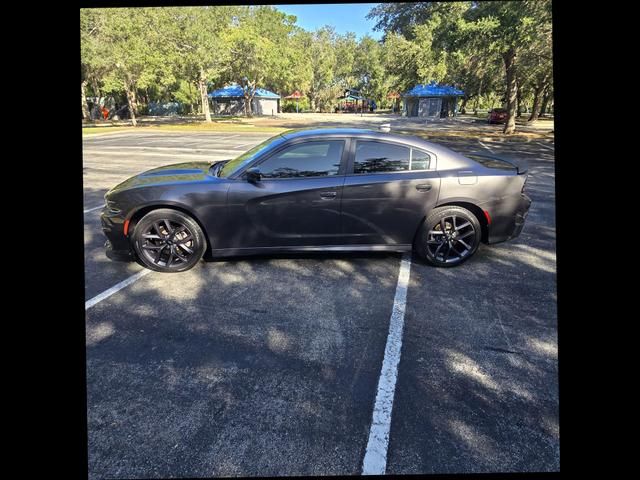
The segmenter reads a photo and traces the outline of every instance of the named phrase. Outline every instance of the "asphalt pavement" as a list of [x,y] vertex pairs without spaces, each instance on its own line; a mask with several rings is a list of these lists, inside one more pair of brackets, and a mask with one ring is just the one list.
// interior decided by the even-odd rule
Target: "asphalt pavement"
[[[281,255],[209,260],[182,274],[149,273],[123,288],[116,287],[143,269],[137,263],[115,262],[105,257],[99,218],[104,192],[129,176],[157,166],[191,160],[218,160],[235,157],[271,135],[257,134],[145,132],[133,134],[121,132],[84,138],[85,238],[85,300],[117,289],[86,310],[89,474],[91,479],[235,476],[341,475],[361,474],[399,274],[400,255],[379,253]],[[407,294],[402,348],[391,418],[386,474],[559,471],[558,389],[555,245],[555,199],[553,143],[545,140],[527,142],[454,140],[448,145],[461,152],[480,151],[529,160],[530,174],[526,189],[533,201],[525,228],[518,239],[492,246],[482,245],[474,257],[456,269],[435,269],[413,256]]]

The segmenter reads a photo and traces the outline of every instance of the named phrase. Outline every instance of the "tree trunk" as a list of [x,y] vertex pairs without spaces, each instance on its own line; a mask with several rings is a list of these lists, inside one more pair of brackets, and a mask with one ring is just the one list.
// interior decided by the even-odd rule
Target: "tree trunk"
[[198,81],[198,85],[200,93],[201,100],[202,110],[205,116],[205,121],[210,123],[212,121],[209,106],[207,91],[207,85],[205,75],[203,70],[201,68],[200,75]]
[[516,129],[515,119],[516,115],[517,94],[516,69],[515,58],[516,60],[516,52],[513,47],[503,54],[503,57],[506,73],[507,115],[507,120],[503,132],[505,134],[513,134]]
[[90,119],[90,115],[86,98],[86,94],[85,91],[87,83],[87,80],[85,80],[81,82],[81,89],[82,111],[82,117],[85,121],[86,120]]
[[101,96],[101,92],[97,80],[93,79],[91,83],[93,91],[94,96],[98,97],[99,99]]
[[245,109],[245,115],[248,117],[252,117],[252,101],[254,97],[255,93],[255,87],[259,82],[259,78],[253,82],[247,81],[245,89],[244,87]]
[[536,85],[534,91],[534,97],[531,114],[527,122],[534,122],[538,119],[541,109],[541,105],[540,101],[542,92],[544,87],[540,85]]
[[517,113],[517,118],[520,118],[522,115],[522,108],[523,104],[522,99],[522,89],[518,81],[516,79],[516,88],[517,94],[516,92]]
[[540,113],[540,115],[545,115],[547,110],[549,99],[550,101],[550,89],[548,85],[547,86],[544,91]]
[[132,124],[134,127],[137,126],[136,114],[137,110],[137,102],[136,98],[135,87],[127,81],[125,81],[125,89],[129,111],[131,115]]
[[465,95],[463,98],[460,108],[460,113],[462,114],[466,114],[466,105],[468,101],[468,97]]

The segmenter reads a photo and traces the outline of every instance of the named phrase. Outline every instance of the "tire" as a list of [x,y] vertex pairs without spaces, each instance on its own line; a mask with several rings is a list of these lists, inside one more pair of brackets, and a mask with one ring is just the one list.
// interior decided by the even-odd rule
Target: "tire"
[[136,224],[131,239],[135,251],[139,260],[145,267],[155,271],[164,272],[181,272],[191,269],[203,258],[207,245],[206,240],[201,228],[191,217],[177,210],[163,208],[149,212]]
[[[465,208],[457,206],[446,206],[433,209],[429,214],[418,231],[414,244],[414,248],[420,256],[433,266],[440,267],[453,267],[461,264],[470,258],[476,251],[481,241],[482,233],[480,222],[474,214]],[[437,232],[445,230],[445,235]]]

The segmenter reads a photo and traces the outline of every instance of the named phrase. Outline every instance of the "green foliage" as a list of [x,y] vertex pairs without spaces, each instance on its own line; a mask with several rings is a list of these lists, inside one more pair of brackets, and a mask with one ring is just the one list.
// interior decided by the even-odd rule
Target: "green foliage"
[[377,20],[377,28],[384,31],[383,42],[367,36],[357,39],[353,33],[338,35],[329,25],[309,33],[296,25],[296,17],[284,13],[271,6],[237,6],[81,9],[81,58],[83,89],[87,95],[114,94],[134,101],[163,101],[176,100],[194,109],[203,101],[199,87],[218,88],[235,81],[246,87],[249,99],[255,87],[267,88],[285,96],[298,89],[306,96],[299,102],[305,110],[332,111],[345,88],[356,88],[380,105],[390,106],[386,96],[391,91],[404,92],[417,83],[440,82],[454,85],[466,91],[467,109],[500,106],[505,97],[505,55],[515,54],[512,69],[517,79],[520,100],[528,105],[552,90],[551,27],[550,0],[515,1],[382,3],[371,10],[369,17]]
[[[281,106],[283,112],[292,113],[296,113],[296,100],[283,100]],[[308,98],[303,97],[298,100],[298,112],[309,111],[310,109],[310,103]]]
[[194,106],[200,102],[199,94],[197,89],[192,82],[188,82],[184,80],[179,80],[176,88],[172,91],[173,98],[187,108],[185,113],[195,113]]

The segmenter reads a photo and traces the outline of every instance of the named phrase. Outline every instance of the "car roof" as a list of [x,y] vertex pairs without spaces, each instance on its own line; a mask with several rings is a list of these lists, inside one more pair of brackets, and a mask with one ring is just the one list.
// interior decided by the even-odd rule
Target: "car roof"
[[307,137],[330,136],[339,136],[356,137],[373,138],[381,140],[394,140],[410,144],[426,144],[427,142],[419,137],[405,134],[394,134],[371,129],[345,128],[313,128],[289,130],[280,135],[288,140]]
[[287,130],[280,135],[287,140],[309,137],[318,137],[327,136],[338,137],[342,136],[349,137],[358,137],[376,140],[384,140],[395,141],[406,145],[424,149],[436,154],[442,160],[447,159],[441,165],[446,168],[470,167],[477,163],[448,148],[428,141],[420,137],[406,134],[389,133],[371,129],[345,128],[314,128]]

